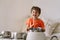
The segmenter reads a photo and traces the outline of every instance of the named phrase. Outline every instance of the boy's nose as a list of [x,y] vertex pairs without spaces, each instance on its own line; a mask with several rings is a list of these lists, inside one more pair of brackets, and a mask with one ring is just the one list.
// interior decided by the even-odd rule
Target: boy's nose
[[33,14],[33,16],[36,16],[36,14]]

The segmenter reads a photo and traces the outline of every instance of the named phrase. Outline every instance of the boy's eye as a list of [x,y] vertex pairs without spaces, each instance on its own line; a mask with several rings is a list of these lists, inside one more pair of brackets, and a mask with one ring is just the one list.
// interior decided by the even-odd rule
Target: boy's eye
[[33,13],[35,13],[34,10]]
[[38,13],[35,11],[33,11],[33,13]]

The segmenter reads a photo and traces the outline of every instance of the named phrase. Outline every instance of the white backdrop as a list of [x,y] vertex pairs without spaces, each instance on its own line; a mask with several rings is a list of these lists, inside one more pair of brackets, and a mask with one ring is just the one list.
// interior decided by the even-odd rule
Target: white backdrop
[[41,7],[42,11],[41,17],[46,18],[47,20],[47,18],[55,20],[58,19],[60,19],[60,2],[59,4],[60,0],[0,0],[0,31],[7,30],[21,32],[19,31],[24,30],[25,26],[24,23],[26,19],[27,19],[30,14],[30,8],[34,5],[35,6],[37,6]]

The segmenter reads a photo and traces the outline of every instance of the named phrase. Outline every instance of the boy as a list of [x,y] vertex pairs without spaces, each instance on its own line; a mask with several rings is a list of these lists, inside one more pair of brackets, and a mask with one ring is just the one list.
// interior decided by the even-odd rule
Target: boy
[[42,32],[46,31],[45,30],[44,22],[40,19],[38,18],[41,13],[41,9],[39,7],[35,6],[34,5],[31,9],[31,11],[32,17],[29,18],[26,23],[27,27],[27,31],[28,31],[32,28],[36,28],[35,29],[39,27],[40,27]]

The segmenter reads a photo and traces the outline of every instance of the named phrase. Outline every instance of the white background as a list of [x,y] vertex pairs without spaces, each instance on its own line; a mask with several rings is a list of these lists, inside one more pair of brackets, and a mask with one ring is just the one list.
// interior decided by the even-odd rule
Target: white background
[[25,23],[26,19],[29,17],[30,13],[30,8],[33,6],[39,6],[42,10],[41,18],[42,17],[52,19],[54,20],[59,19],[60,19],[60,0],[0,0],[0,31],[9,30],[9,31],[13,31],[22,32],[20,31],[24,30],[25,26],[26,27],[24,23]]

